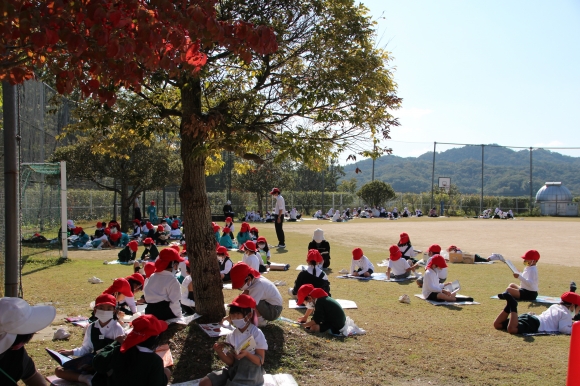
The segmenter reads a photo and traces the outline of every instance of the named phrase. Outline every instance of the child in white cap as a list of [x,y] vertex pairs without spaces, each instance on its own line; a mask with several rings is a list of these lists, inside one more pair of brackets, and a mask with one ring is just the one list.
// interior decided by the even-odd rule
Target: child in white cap
[[319,251],[322,256],[323,260],[322,266],[319,266],[319,268],[326,269],[330,266],[330,245],[328,241],[324,237],[324,233],[322,229],[319,228],[314,231],[313,240],[309,243],[308,247],[308,251],[315,249]]

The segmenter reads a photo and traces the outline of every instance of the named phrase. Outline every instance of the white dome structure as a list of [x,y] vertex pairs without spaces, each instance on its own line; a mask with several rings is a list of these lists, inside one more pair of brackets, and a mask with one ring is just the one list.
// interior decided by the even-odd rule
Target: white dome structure
[[573,198],[571,192],[560,182],[546,182],[544,186],[536,193],[536,204],[540,205],[541,214],[549,216],[578,216],[578,205],[571,202]]

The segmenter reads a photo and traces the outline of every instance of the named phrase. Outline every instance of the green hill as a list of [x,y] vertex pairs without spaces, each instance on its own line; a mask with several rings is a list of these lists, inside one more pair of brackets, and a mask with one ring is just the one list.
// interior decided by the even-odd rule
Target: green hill
[[[521,195],[528,196],[530,192],[529,181],[530,155],[528,150],[516,151],[501,147],[486,146],[484,154],[484,194],[489,195]],[[431,190],[431,179],[433,152],[428,152],[418,157],[409,157],[405,158],[392,155],[382,157],[375,162],[375,179],[387,182],[397,191],[419,193]],[[455,148],[436,154],[435,177],[435,185],[438,177],[450,177],[452,184],[457,185],[461,193],[479,193],[481,184],[481,146],[466,146],[461,148]],[[568,156],[546,150],[539,149],[533,151],[533,194],[547,181],[561,181],[575,195],[580,195],[580,158]],[[372,168],[372,159],[366,159],[353,164],[344,165],[345,175],[343,179],[357,178],[359,186],[371,180]],[[355,174],[355,167],[361,168],[362,173]]]

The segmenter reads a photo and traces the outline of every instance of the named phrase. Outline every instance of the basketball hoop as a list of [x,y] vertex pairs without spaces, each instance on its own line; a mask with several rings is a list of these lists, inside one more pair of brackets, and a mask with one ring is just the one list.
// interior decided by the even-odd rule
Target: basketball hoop
[[447,193],[449,193],[449,191],[451,183],[451,178],[449,177],[439,177],[439,188],[443,190]]

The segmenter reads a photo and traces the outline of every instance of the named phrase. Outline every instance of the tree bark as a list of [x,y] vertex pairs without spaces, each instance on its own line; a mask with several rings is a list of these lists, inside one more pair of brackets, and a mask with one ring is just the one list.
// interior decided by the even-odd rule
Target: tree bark
[[128,184],[122,181],[121,184],[121,232],[127,233],[129,226],[131,216],[131,212],[133,207],[133,203],[129,196],[129,191]]
[[180,196],[182,204],[188,257],[190,262],[196,308],[196,312],[203,316],[199,321],[203,323],[218,322],[225,316],[223,289],[223,284],[220,276],[216,253],[216,244],[211,223],[211,214],[209,202],[206,191],[205,174],[205,165],[206,153],[201,151],[203,144],[203,138],[193,136],[189,126],[195,123],[192,118],[203,119],[201,105],[201,85],[199,79],[190,79],[181,90],[181,96],[183,115],[180,129],[181,133],[181,155],[183,163],[183,177],[180,190]]

